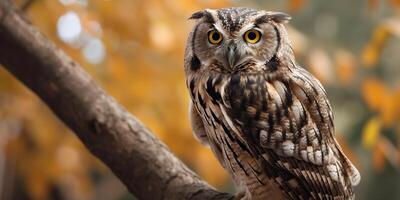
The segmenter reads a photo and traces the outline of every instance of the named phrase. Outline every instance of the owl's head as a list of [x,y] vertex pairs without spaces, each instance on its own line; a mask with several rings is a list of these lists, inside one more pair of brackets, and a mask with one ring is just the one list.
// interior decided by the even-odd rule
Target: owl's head
[[276,12],[270,12],[262,10],[258,11],[254,9],[242,8],[225,8],[216,10],[208,9],[196,12],[189,18],[196,20],[196,24],[193,29],[188,39],[185,56],[185,66],[186,70],[196,71],[202,68],[206,68],[223,72],[235,72],[245,70],[250,68],[253,70],[260,70],[266,67],[267,63],[274,60],[284,45],[289,44],[283,24],[290,20],[290,16],[284,13]]

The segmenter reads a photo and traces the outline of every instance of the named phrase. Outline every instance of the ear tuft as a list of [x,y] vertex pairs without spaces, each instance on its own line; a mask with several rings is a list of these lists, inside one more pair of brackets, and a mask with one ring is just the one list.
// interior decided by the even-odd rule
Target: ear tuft
[[190,20],[193,19],[195,20],[202,19],[203,21],[204,22],[212,24],[215,23],[214,19],[209,9],[207,9],[193,13],[191,17],[189,18]]
[[269,14],[269,19],[275,22],[280,23],[286,23],[290,21],[291,20],[291,16],[288,14],[281,12],[272,12],[270,13]]
[[198,11],[194,13],[193,13],[191,17],[188,18],[190,19],[199,19],[203,17],[204,17],[205,13],[205,11],[201,10],[203,11]]

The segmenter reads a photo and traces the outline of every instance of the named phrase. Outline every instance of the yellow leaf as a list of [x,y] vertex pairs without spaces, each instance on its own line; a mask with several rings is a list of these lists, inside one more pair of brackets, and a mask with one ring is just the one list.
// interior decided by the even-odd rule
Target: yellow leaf
[[379,136],[381,124],[379,120],[375,117],[373,117],[365,124],[364,129],[362,135],[362,142],[364,147],[369,149],[373,147],[376,143]]

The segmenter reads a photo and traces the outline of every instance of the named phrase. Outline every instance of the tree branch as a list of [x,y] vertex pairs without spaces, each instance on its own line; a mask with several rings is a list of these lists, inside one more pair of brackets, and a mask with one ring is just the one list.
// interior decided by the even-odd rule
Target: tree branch
[[48,106],[78,137],[90,151],[94,155],[107,165],[134,195],[140,199],[232,199],[232,195],[219,192],[203,181],[177,158],[173,155],[167,147],[160,141],[134,117],[130,114],[101,88],[93,80],[81,67],[40,33],[32,26],[26,22],[20,12],[16,11],[9,1],[0,0],[0,63],[11,73],[39,96]]

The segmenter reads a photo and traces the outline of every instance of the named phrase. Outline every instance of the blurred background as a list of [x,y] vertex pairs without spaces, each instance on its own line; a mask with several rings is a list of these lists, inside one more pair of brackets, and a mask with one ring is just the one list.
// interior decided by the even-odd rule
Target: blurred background
[[[279,1],[245,0],[95,0],[15,0],[16,4],[24,9],[30,20],[35,26],[81,65],[115,98],[149,127],[181,159],[201,176],[219,189],[230,192],[234,189],[227,174],[219,165],[209,149],[203,147],[193,138],[188,120],[188,94],[185,86],[183,68],[183,57],[185,40],[194,22],[186,20],[193,12],[206,8],[241,6],[287,12],[294,18],[287,27],[299,63],[314,74],[325,86],[334,110],[337,136],[343,148],[362,174],[362,182],[357,188],[357,199],[400,199],[400,77],[400,0],[360,0],[356,1],[336,0],[283,0]],[[90,154],[70,130],[63,125],[36,96],[0,67],[0,199],[54,200],[126,200],[135,199],[107,168]]]

